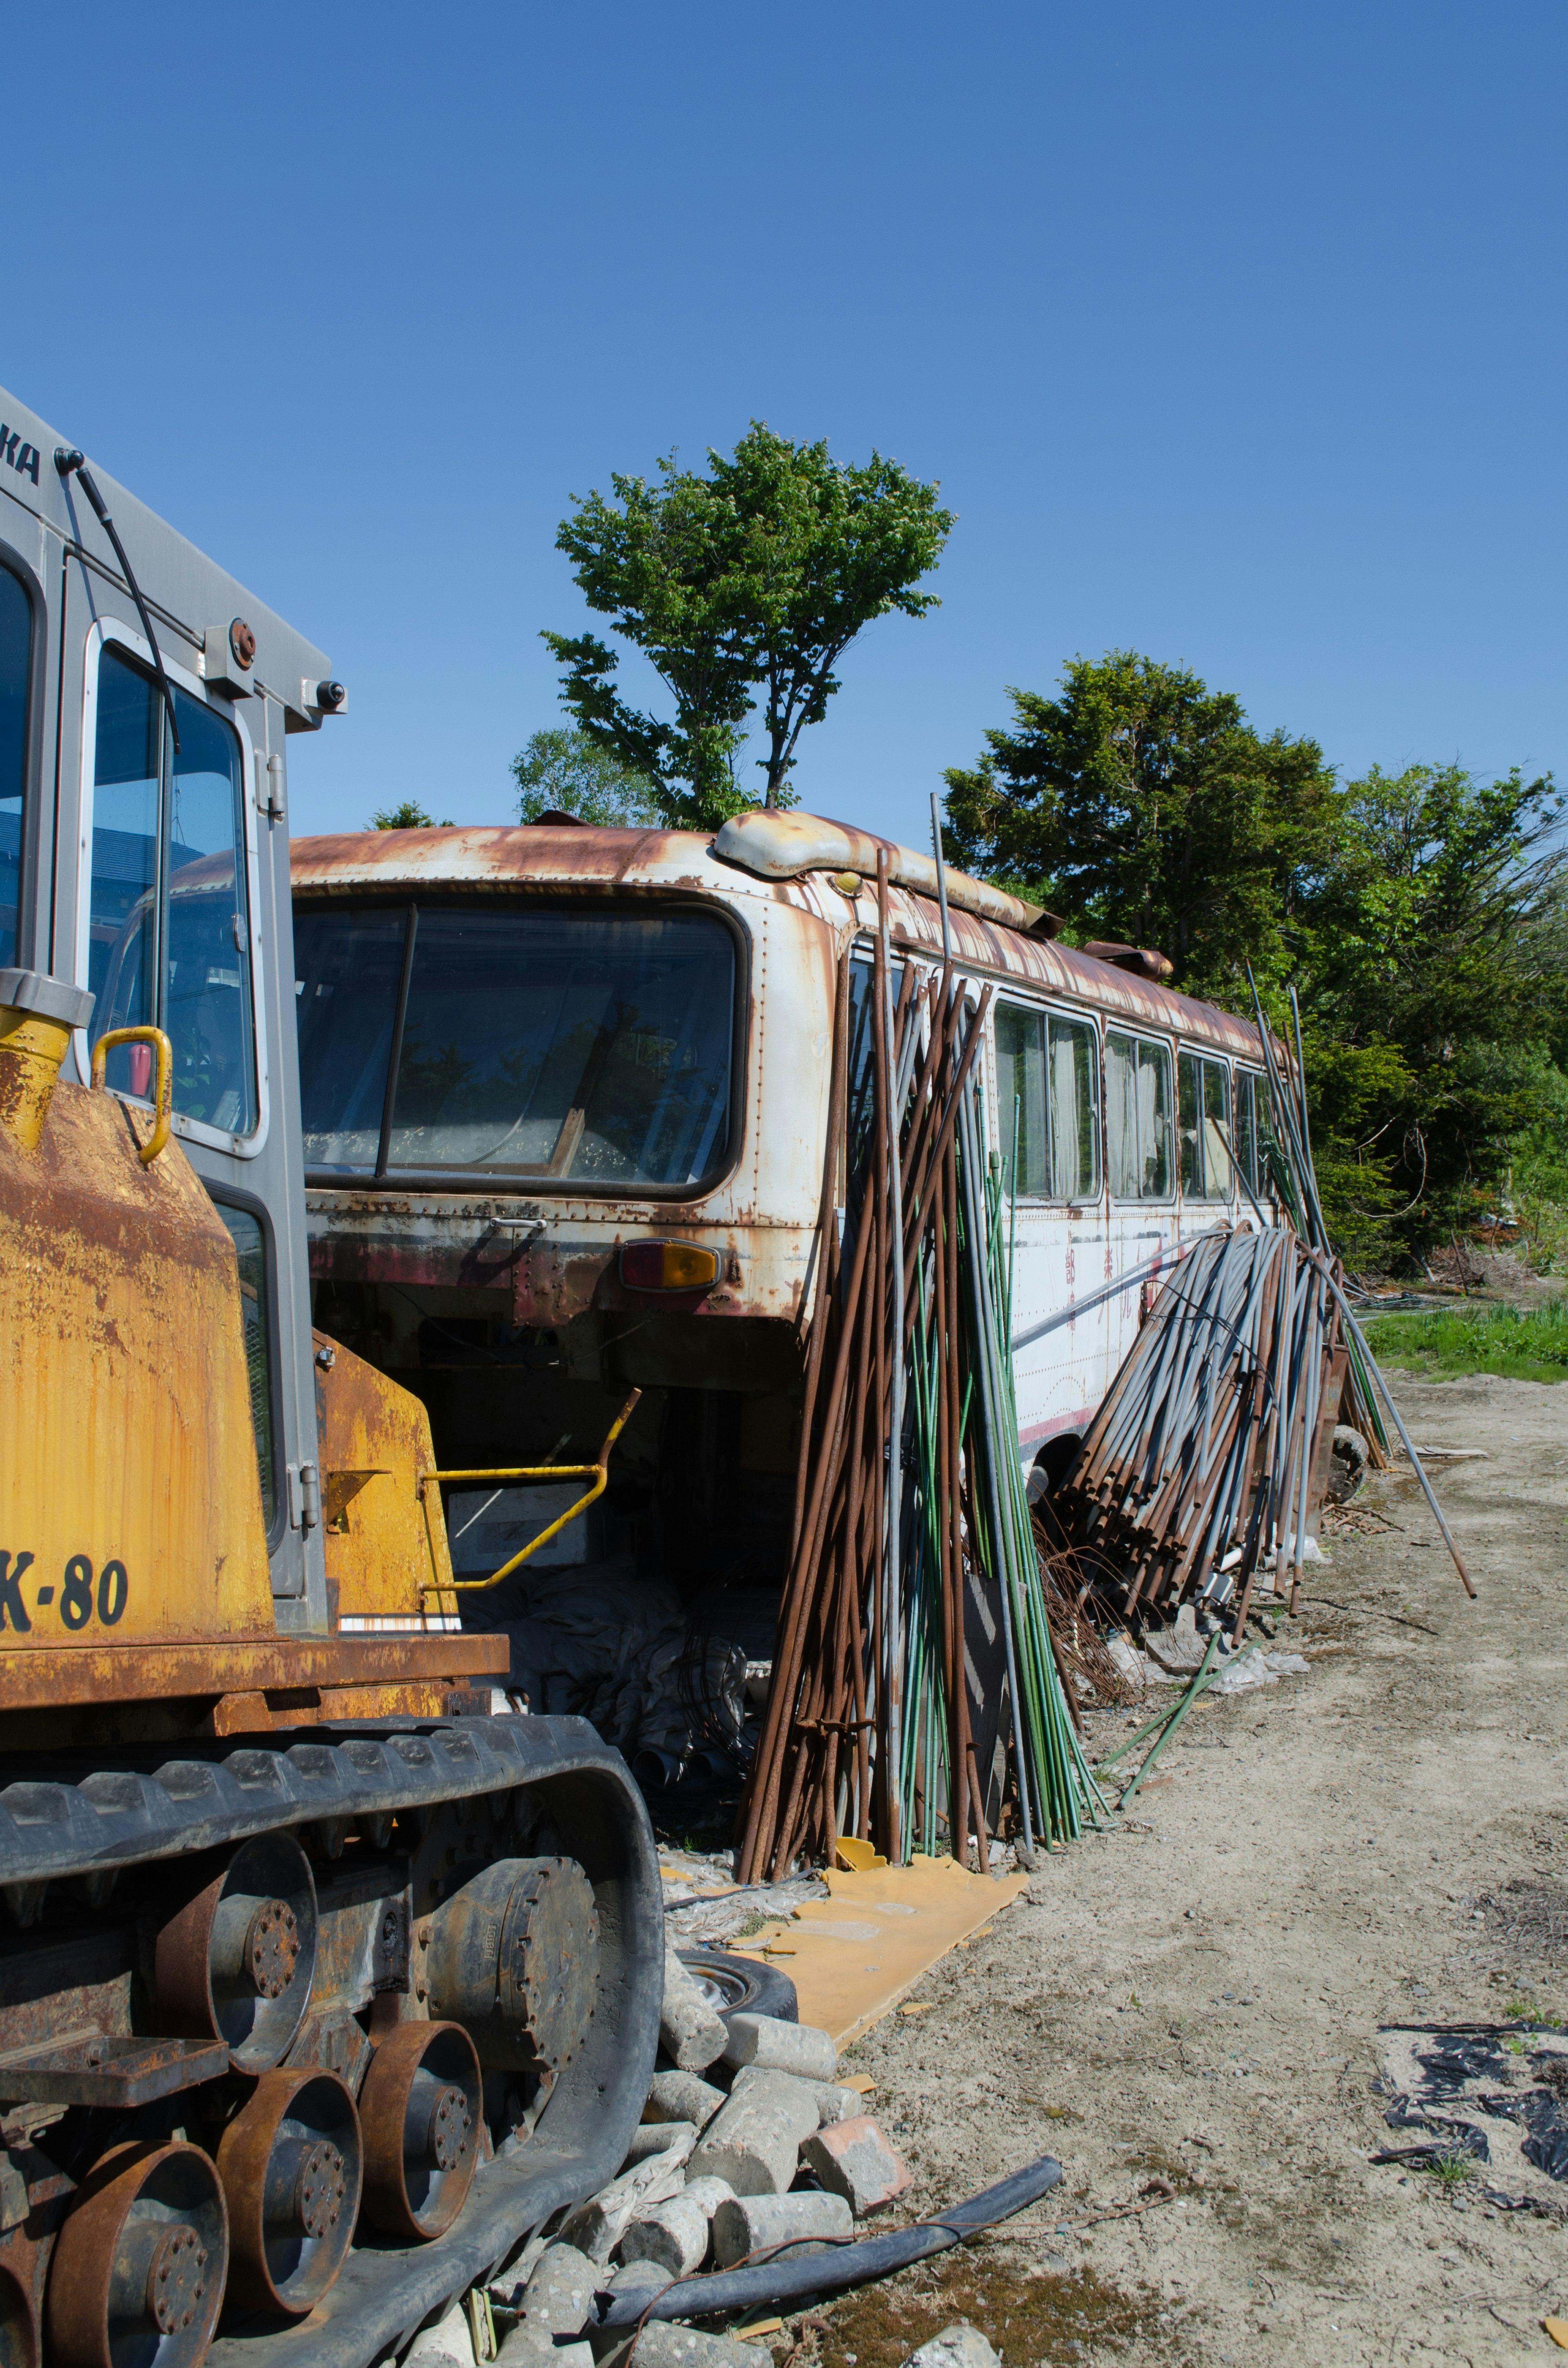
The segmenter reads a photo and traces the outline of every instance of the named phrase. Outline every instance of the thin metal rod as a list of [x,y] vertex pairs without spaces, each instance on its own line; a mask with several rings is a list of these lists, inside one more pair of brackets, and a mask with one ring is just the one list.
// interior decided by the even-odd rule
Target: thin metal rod
[[379,1178],[387,1175],[399,1069],[403,1050],[418,922],[418,904],[411,903],[408,910],[399,987],[389,1058],[375,1176]]

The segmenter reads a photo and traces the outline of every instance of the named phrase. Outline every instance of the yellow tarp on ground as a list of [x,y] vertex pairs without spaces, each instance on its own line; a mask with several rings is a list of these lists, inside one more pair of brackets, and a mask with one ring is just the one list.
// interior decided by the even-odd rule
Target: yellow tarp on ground
[[915,1856],[909,1866],[826,1871],[831,1898],[804,1902],[797,1917],[728,1945],[738,1953],[765,1956],[790,1976],[798,1991],[800,2021],[829,2031],[840,2050],[891,2010],[926,1971],[1028,1888],[1025,1873],[993,1879],[968,1873],[950,1859]]

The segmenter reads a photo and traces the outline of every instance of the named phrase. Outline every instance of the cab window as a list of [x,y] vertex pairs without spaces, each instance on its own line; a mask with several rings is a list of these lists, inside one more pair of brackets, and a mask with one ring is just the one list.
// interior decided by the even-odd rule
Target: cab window
[[0,564],[0,969],[17,962],[22,827],[28,737],[33,620],[31,604],[22,583],[12,571]]
[[1094,1030],[1088,1023],[1004,1001],[996,1007],[995,1030],[999,1148],[1005,1160],[1011,1160],[1016,1142],[1017,1195],[1078,1202],[1096,1199],[1099,1191],[1098,1064]]
[[1233,1175],[1230,1084],[1227,1064],[1183,1051],[1178,1059],[1178,1083],[1182,1189],[1186,1198],[1215,1201],[1228,1201],[1233,1191]]
[[1167,1199],[1173,1190],[1171,1064],[1167,1047],[1112,1030],[1106,1037],[1106,1090],[1107,1133],[1112,1197],[1122,1200]]
[[270,1330],[270,1315],[266,1239],[259,1221],[253,1213],[220,1200],[215,1201],[218,1213],[233,1240],[237,1259],[246,1364],[264,1522],[270,1534],[276,1527],[279,1509]]
[[[174,694],[180,746],[176,753],[163,701],[152,678],[110,646],[99,659],[86,983],[96,994],[93,1035],[131,1025],[156,1024],[169,1035],[174,1053],[173,1107],[182,1116],[229,1134],[254,1133],[259,1116],[245,851],[243,761],[237,736],[222,717],[176,688]],[[111,1053],[108,1081],[119,1091],[144,1097],[151,1087],[151,1049],[136,1044]]]

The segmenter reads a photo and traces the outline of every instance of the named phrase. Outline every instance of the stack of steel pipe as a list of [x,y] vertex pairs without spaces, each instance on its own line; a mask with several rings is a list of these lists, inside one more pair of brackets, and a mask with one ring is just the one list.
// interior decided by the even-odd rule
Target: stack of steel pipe
[[841,1834],[868,1839],[894,1863],[941,1840],[960,1861],[989,1861],[987,1793],[972,1736],[963,1630],[970,1596],[988,1598],[1007,1642],[1012,1770],[1003,1798],[1028,1850],[1037,1831],[1074,1830],[1079,1798],[1096,1799],[1061,1692],[1020,1481],[1006,1335],[998,1184],[983,1143],[978,1059],[990,987],[972,999],[949,961],[936,975],[905,962],[894,987],[884,860],[879,876],[881,924],[867,992],[855,992],[847,953],[838,977],[828,1130],[790,1563],[781,1604],[769,1706],[744,1804],[738,1871],[741,1881],[775,1877],[799,1861],[824,1857]]
[[1312,1167],[1299,1012],[1291,991],[1296,1066],[1280,1058],[1257,1003],[1272,1122],[1264,1139],[1275,1200],[1291,1222],[1273,1224],[1237,1171],[1255,1222],[1201,1237],[1182,1260],[1113,1383],[1049,1509],[1052,1543],[1074,1552],[1085,1599],[1092,1589],[1125,1618],[1169,1613],[1187,1596],[1234,1610],[1233,1636],[1240,1643],[1257,1569],[1271,1568],[1274,1588],[1295,1609],[1308,1551],[1309,1522],[1322,1495],[1334,1425],[1344,1403],[1380,1447],[1385,1439],[1374,1395],[1380,1393],[1409,1453],[1467,1591],[1474,1591],[1434,1494],[1345,1295],[1343,1269],[1333,1255]]
[[1088,1431],[1074,1464],[1052,1498],[1051,1511],[1101,1593],[1111,1597],[1123,1617],[1169,1611],[1189,1593],[1216,1605],[1236,1603],[1238,1634],[1256,1568],[1270,1563],[1277,1590],[1300,1585],[1323,1426],[1332,1428],[1344,1366],[1337,1309],[1318,1263],[1291,1230],[1266,1227],[1219,1232],[1199,1240],[1166,1285]]

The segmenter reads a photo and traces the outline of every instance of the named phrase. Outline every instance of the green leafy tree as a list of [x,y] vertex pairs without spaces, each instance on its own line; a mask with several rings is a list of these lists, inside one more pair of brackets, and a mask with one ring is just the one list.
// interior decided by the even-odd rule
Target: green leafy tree
[[[1381,1204],[1408,1203],[1403,1237],[1415,1244],[1473,1218],[1475,1194],[1495,1201],[1518,1141],[1548,1143],[1568,1124],[1568,1084],[1557,1061],[1568,1009],[1562,940],[1564,854],[1554,843],[1564,805],[1549,776],[1529,782],[1517,770],[1487,783],[1460,767],[1414,766],[1394,776],[1375,769],[1344,791],[1342,832],[1334,860],[1308,888],[1299,913],[1303,1020],[1324,1143],[1337,1159],[1381,1167],[1387,1187]],[[1348,1174],[1340,1182],[1347,1207],[1356,1201]],[[1356,1076],[1368,1082],[1365,1092],[1346,1088]]]
[[937,504],[937,490],[875,452],[865,465],[834,463],[824,442],[799,445],[755,421],[728,459],[710,450],[707,475],[678,469],[673,454],[658,462],[658,482],[614,474],[612,499],[595,492],[578,502],[556,537],[589,607],[649,659],[674,699],[673,722],[628,706],[616,685],[618,654],[595,634],[543,636],[563,666],[562,700],[585,734],[631,770],[655,780],[664,815],[673,825],[709,828],[756,801],[738,781],[735,768],[760,692],[767,747],[762,803],[792,803],[789,782],[801,730],[824,717],[844,651],[867,622],[894,610],[917,618],[937,603],[915,586],[936,565],[954,518]]
[[1173,961],[1177,986],[1197,995],[1235,994],[1247,961],[1267,977],[1289,967],[1288,930],[1303,882],[1331,852],[1339,823],[1334,778],[1315,741],[1254,730],[1234,696],[1211,692],[1194,673],[1123,650],[1067,665],[1058,699],[1013,689],[1014,727],[990,730],[977,767],[948,770],[944,846],[954,860],[1062,913],[1073,935],[1156,947]]
[[653,827],[663,821],[657,783],[646,773],[633,768],[583,731],[558,727],[537,730],[512,761],[511,768],[517,785],[520,817],[526,824],[551,811],[567,812],[583,823],[603,827]]
[[415,801],[405,800],[394,807],[372,813],[369,826],[377,830],[397,829],[438,826],[453,826],[450,818],[444,818],[440,825],[436,825],[433,818]]

